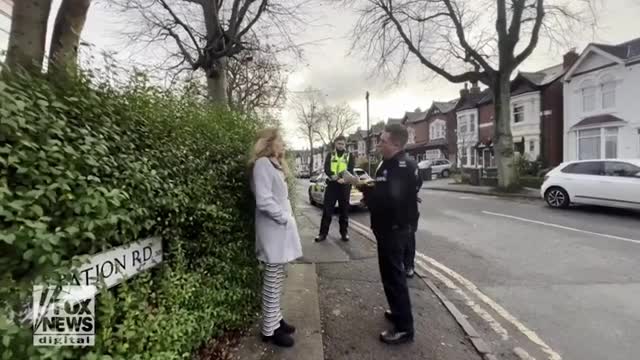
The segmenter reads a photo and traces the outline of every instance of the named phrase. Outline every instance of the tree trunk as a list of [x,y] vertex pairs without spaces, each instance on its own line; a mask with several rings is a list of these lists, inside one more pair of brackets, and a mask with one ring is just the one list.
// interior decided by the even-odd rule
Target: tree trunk
[[505,189],[510,189],[517,185],[516,171],[514,165],[514,154],[513,141],[511,131],[510,85],[510,83],[508,75],[498,76],[493,85],[494,97],[495,121],[495,155],[498,178],[498,187]]
[[41,70],[45,51],[45,47],[47,27],[47,22],[51,5],[51,0],[20,0],[14,2],[10,35],[6,60],[6,65],[13,69],[21,67],[30,71],[37,72]]
[[312,133],[310,132],[308,136],[309,146],[309,165],[308,163],[309,169],[309,175],[311,176],[313,172],[313,142]]
[[49,54],[50,60],[50,66],[75,67],[77,64],[77,59],[80,37],[91,2],[91,0],[63,0],[60,7],[55,21]]
[[208,72],[207,80],[208,94],[210,100],[216,105],[224,107],[228,107],[227,94],[226,67],[227,59],[223,58],[215,61],[215,67]]

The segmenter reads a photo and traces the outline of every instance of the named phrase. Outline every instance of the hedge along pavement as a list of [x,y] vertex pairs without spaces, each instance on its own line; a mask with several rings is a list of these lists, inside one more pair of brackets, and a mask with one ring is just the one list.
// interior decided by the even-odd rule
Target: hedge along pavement
[[[0,83],[0,359],[41,358],[61,359],[70,358],[174,359],[189,358],[194,349],[226,330],[241,327],[253,318],[257,308],[259,277],[253,250],[253,203],[246,178],[246,155],[258,123],[243,115],[215,109],[190,94],[173,94],[148,86],[142,78],[134,78],[129,85],[116,89],[106,84],[97,84],[88,77],[71,81],[55,82],[15,74]],[[159,266],[99,295],[96,304],[97,333],[95,346],[90,348],[54,347],[33,347],[31,330],[19,321],[21,305],[29,303],[33,284],[63,282],[69,275],[69,269],[83,261],[83,255],[92,254],[149,236],[162,236],[165,261]]]

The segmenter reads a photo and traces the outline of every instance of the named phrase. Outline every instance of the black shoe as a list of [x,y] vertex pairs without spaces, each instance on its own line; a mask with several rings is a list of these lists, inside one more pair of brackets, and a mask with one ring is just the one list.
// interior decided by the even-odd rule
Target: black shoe
[[386,331],[385,331],[380,334],[380,340],[384,343],[390,345],[397,345],[412,342],[414,338],[414,334],[415,333],[411,332]]
[[327,237],[325,236],[327,235],[321,235],[317,236],[314,240],[316,242],[320,242],[325,241]]
[[351,239],[350,238],[348,234],[345,234],[341,236],[341,240],[345,242],[347,242]]
[[394,323],[393,312],[392,314],[391,310],[385,310],[384,315],[385,318],[389,321],[393,323]]
[[287,323],[286,323],[284,319],[283,318],[280,322],[280,329],[281,329],[287,334],[291,334],[295,333],[296,329],[295,327]]
[[293,338],[289,334],[285,333],[284,328],[280,327],[275,330],[272,336],[262,336],[262,342],[270,342],[277,346],[284,347],[292,347],[295,343]]
[[414,268],[410,267],[407,267],[406,274],[407,278],[413,278],[415,274],[415,272]]

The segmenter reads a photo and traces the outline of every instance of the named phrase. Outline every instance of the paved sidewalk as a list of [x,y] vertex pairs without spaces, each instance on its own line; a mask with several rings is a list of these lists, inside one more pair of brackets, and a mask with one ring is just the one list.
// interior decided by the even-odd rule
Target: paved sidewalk
[[481,359],[461,328],[436,296],[419,277],[410,280],[411,296],[415,320],[416,336],[414,343],[398,346],[388,346],[381,343],[378,338],[379,333],[390,326],[382,314],[387,306],[379,276],[376,249],[374,244],[355,231],[350,231],[351,241],[342,243],[337,236],[337,218],[333,221],[329,239],[316,245],[313,240],[318,230],[321,211],[300,201],[297,219],[303,247],[304,257],[298,264],[290,265],[283,303],[284,316],[299,329],[294,336],[297,345],[290,349],[280,349],[260,341],[257,323],[242,340],[234,354],[234,359],[266,360],[279,359],[331,360],[348,359],[361,360],[416,359],[470,360]]
[[451,179],[437,179],[439,180],[428,181],[424,181],[422,189],[434,191],[444,191],[466,193],[485,195],[507,197],[533,199],[541,199],[540,193],[538,189],[525,188],[517,192],[509,193],[511,192],[502,192],[493,187],[487,186],[476,186],[465,184],[457,184]]

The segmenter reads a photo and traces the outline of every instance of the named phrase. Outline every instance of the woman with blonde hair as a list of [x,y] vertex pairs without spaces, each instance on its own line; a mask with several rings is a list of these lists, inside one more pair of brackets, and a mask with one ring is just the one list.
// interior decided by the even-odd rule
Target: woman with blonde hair
[[299,235],[289,199],[286,178],[288,174],[288,169],[285,158],[284,143],[278,128],[270,128],[259,131],[249,164],[252,171],[251,187],[256,199],[255,221],[256,241],[256,257],[265,265],[262,294],[262,339],[266,342],[271,342],[278,346],[289,347],[294,346],[294,341],[291,335],[296,329],[285,322],[282,316],[280,305],[280,301],[285,275],[285,264],[302,257],[302,253]]

